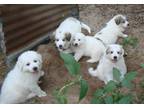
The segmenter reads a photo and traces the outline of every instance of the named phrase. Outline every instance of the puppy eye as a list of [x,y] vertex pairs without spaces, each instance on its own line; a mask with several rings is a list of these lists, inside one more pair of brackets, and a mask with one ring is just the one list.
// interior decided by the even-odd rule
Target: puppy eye
[[122,53],[118,51],[117,53],[119,54],[123,54]]
[[113,54],[113,51],[109,52],[112,54]]
[[54,40],[57,41],[59,41],[59,39]]
[[80,41],[80,39],[77,40]]
[[31,64],[29,63],[25,64],[28,66]]
[[122,23],[125,23],[125,20],[123,20]]
[[61,40],[64,41],[65,41],[65,39]]
[[34,60],[35,64],[37,61],[38,60]]

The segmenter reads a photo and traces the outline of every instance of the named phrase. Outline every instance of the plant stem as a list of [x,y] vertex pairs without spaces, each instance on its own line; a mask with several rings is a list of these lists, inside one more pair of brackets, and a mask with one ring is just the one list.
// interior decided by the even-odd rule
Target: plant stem
[[74,81],[73,81],[65,85],[59,90],[58,95],[62,94],[61,93],[64,89],[77,83],[81,80],[82,77],[80,76],[79,75],[78,80]]

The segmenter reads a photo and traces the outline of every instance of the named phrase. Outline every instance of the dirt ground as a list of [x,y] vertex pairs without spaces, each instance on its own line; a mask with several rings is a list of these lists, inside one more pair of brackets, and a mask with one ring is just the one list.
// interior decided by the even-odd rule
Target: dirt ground
[[[137,37],[139,42],[137,47],[135,48],[128,46],[124,48],[127,53],[128,51],[128,54],[126,58],[125,58],[128,70],[129,71],[134,70],[138,71],[138,75],[134,82],[135,86],[135,88],[134,92],[141,94],[144,90],[140,89],[139,84],[141,82],[144,70],[140,66],[141,63],[144,63],[144,11],[144,5],[79,5],[80,15],[80,20],[84,22],[91,27],[92,31],[92,35],[99,31],[107,21],[109,21],[114,15],[118,14],[122,14],[126,15],[130,24],[130,25],[126,31],[127,34],[132,37]],[[56,103],[56,102],[52,94],[55,89],[59,87],[62,87],[67,80],[71,80],[72,79],[63,64],[63,62],[60,58],[58,53],[54,45],[55,44],[51,42],[51,43],[43,45],[40,45],[37,50],[39,52],[42,54],[44,63],[43,64],[43,68],[45,72],[45,77],[41,80],[43,81],[41,85],[42,89],[47,92],[48,96],[41,98],[35,98],[26,103]],[[81,72],[83,73],[84,79],[88,81],[89,85],[89,89],[88,94],[84,100],[80,103],[86,103],[84,104],[90,103],[91,97],[92,99],[92,94],[95,90],[103,85],[103,83],[96,78],[91,77],[88,73],[87,70],[90,66],[95,66],[95,64],[89,64],[85,62],[87,58],[85,58],[80,61],[81,67]],[[68,103],[76,103],[78,99],[79,93],[79,87],[73,87],[69,92],[68,98],[69,97]],[[137,99],[136,103],[142,103],[142,100]]]

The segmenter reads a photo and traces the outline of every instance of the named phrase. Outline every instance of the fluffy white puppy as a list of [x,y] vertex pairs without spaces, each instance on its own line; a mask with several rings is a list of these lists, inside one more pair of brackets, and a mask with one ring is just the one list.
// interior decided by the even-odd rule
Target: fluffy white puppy
[[95,71],[93,68],[89,68],[89,70],[88,70],[90,74],[91,75],[97,77],[101,80],[105,82],[106,85],[110,80],[114,80],[113,75],[113,68],[117,68],[121,73],[121,78],[123,78],[125,74],[127,71],[127,70],[123,56],[124,52],[123,48],[122,47],[122,46],[115,44],[111,45],[109,45],[104,55],[100,61],[99,62],[97,69]]
[[75,54],[74,55],[75,60],[78,61],[79,61],[82,56],[86,56],[90,57],[89,61],[88,59],[87,62],[92,63],[99,61],[105,50],[105,46],[104,45],[101,41],[94,38],[95,37],[87,36],[83,35],[85,34],[80,33],[76,33],[73,37],[71,44],[72,44],[72,49]]
[[81,22],[75,18],[71,17],[70,17],[66,19],[59,25],[59,26],[56,30],[54,34],[55,34],[55,42],[56,46],[60,52],[61,51],[68,53],[71,53],[70,46],[71,37],[76,33],[82,32],[81,31],[82,28],[86,29],[89,33],[91,32],[90,27],[89,27],[85,24]]
[[38,81],[40,77],[44,75],[44,72],[41,70],[42,66],[42,59],[41,55],[33,51],[27,51],[20,55],[16,64],[14,68],[10,71],[5,79],[3,84],[2,87],[0,97],[0,103],[5,104],[23,103],[24,102],[28,99],[29,99],[35,96],[42,97],[42,96],[46,96],[46,93],[43,91],[41,89],[38,85]]
[[125,37],[129,36],[123,33],[125,29],[126,29],[129,24],[129,23],[126,18],[125,16],[119,14],[115,16],[106,24],[106,25],[102,30],[97,33],[96,33],[94,37],[98,38],[104,42],[106,44],[112,44],[116,43],[116,42],[119,36],[120,37]]

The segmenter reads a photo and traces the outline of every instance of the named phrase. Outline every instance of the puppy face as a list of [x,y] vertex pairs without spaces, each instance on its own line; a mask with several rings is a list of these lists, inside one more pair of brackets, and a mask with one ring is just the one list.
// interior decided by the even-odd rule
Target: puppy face
[[113,45],[109,45],[106,51],[106,57],[112,61],[113,62],[117,62],[122,56],[123,58],[124,52],[124,48],[123,50],[122,46],[114,44]]
[[121,27],[119,28],[124,28],[125,29],[129,24],[129,23],[126,18],[125,16],[121,15],[116,15],[114,18],[114,20],[117,26]]
[[64,50],[68,48],[69,48],[70,45],[71,35],[72,37],[71,33],[68,32],[64,33],[60,31],[57,30],[56,33],[55,37],[55,41],[56,47],[60,50]]
[[16,66],[20,69],[21,72],[27,72],[36,73],[40,71],[42,67],[42,59],[41,55],[33,51],[28,51],[26,52],[25,52],[19,56]]
[[76,33],[73,38],[72,41],[72,45],[75,47],[77,47],[81,45],[85,42],[85,38],[84,34],[80,33]]

